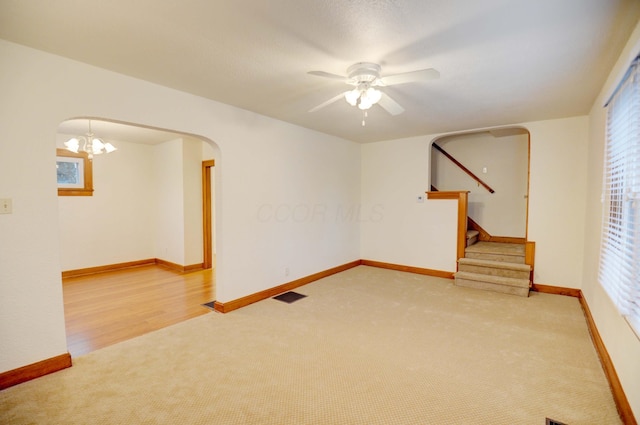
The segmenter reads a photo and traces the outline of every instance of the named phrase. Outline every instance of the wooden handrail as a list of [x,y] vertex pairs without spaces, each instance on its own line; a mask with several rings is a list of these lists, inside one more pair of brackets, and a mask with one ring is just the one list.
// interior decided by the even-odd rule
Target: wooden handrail
[[467,174],[474,179],[477,183],[481,185],[491,193],[494,193],[495,191],[472,172],[443,149],[435,143],[433,143],[432,146],[444,155],[461,169]]

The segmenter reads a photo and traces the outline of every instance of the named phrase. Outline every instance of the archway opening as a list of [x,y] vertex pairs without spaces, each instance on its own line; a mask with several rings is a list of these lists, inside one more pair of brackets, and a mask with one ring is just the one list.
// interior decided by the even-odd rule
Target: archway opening
[[443,191],[469,191],[468,216],[489,234],[499,237],[527,239],[530,135],[527,129],[520,127],[505,127],[493,129],[444,135],[439,137],[432,142],[430,163],[430,182],[433,189]]
[[[115,152],[95,156],[91,161],[93,176],[93,192],[87,196],[59,196],[59,221],[68,346],[72,355],[79,355],[210,311],[201,304],[215,300],[215,268],[206,269],[204,254],[208,242],[210,255],[215,256],[216,222],[204,223],[203,162],[210,161],[219,164],[221,151],[214,142],[194,135],[91,117],[92,133],[118,148]],[[72,136],[86,134],[88,117],[65,120],[58,128],[57,147],[63,150],[65,141]],[[215,217],[216,184],[209,186],[210,217]],[[69,287],[82,296],[70,300]],[[86,297],[92,297],[92,311]]]

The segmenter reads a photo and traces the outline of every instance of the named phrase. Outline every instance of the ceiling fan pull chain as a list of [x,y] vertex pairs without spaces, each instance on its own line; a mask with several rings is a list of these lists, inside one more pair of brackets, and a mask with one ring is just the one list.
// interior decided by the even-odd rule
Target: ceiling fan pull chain
[[363,115],[362,126],[364,127],[366,125],[365,120],[366,119],[368,115],[366,110],[363,110]]

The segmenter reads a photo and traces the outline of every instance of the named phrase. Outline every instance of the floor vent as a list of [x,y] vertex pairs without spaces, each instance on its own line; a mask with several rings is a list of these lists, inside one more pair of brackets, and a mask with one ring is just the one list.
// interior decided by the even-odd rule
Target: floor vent
[[203,306],[211,309],[215,311],[214,305],[215,303],[215,301],[212,301],[204,304],[202,304]]
[[273,298],[273,299],[285,302],[290,304],[296,301],[305,297],[307,296],[305,295],[291,291],[289,291],[274,297]]
[[547,418],[546,419],[545,425],[568,425],[564,423],[553,419]]

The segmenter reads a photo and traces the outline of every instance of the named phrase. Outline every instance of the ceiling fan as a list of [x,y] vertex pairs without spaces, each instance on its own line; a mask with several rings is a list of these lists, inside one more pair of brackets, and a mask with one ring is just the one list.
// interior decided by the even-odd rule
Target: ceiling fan
[[342,76],[322,71],[311,71],[307,74],[341,81],[356,88],[343,92],[307,111],[314,112],[331,104],[344,97],[349,104],[365,111],[375,104],[379,105],[393,116],[401,114],[405,109],[388,95],[376,88],[415,82],[426,81],[439,78],[439,72],[432,68],[419,70],[381,77],[381,67],[377,63],[360,62],[350,66],[347,70],[347,76]]

